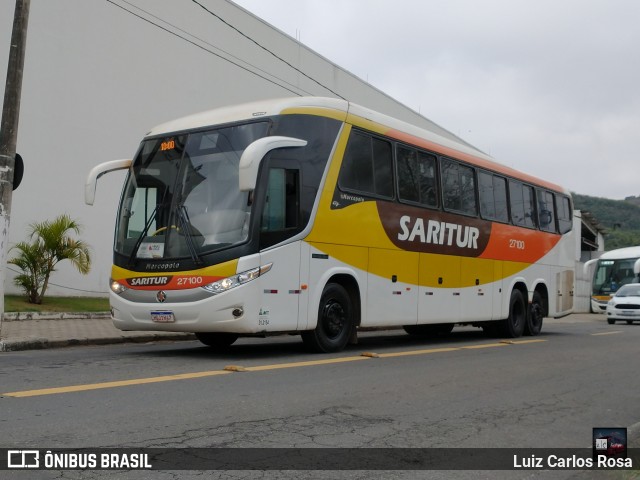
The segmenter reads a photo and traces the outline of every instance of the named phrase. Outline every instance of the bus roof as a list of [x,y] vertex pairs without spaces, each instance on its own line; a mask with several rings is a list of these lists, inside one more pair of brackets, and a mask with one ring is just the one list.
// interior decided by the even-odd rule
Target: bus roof
[[247,120],[255,120],[260,118],[282,114],[285,110],[301,108],[318,108],[342,112],[345,119],[350,104],[346,100],[322,97],[293,97],[287,98],[265,100],[223,107],[198,113],[170,121],[157,126],[147,133],[147,137],[195,129],[210,126]]
[[608,260],[614,259],[623,259],[640,258],[640,246],[633,246],[612,250],[604,253],[598,258]]
[[395,139],[420,146],[426,149],[471,163],[481,168],[485,168],[530,183],[568,194],[567,190],[560,186],[511,168],[497,162],[493,158],[463,142],[444,137],[436,133],[341,99],[322,97],[292,97],[288,98],[274,99],[223,107],[195,114],[174,120],[157,126],[147,133],[147,137],[191,130],[216,125],[256,119],[282,114],[299,113],[314,113],[333,117],[341,121],[350,121],[357,125],[374,125],[376,129]]

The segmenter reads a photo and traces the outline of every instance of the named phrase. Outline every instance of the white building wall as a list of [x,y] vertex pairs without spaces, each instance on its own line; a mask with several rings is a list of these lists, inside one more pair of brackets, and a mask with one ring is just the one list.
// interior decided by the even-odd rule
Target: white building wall
[[575,280],[574,303],[574,313],[589,313],[591,310],[591,283],[595,267],[595,264],[585,273],[584,266],[586,261],[600,257],[604,251],[604,240],[602,233],[598,232],[597,236],[598,250],[589,253],[587,258],[586,252],[582,252],[582,240],[581,236],[582,226],[582,213],[578,210],[574,210],[574,231],[578,233],[576,235]]
[[[93,252],[93,270],[87,277],[79,274],[63,263],[52,279],[49,295],[107,295],[111,263],[115,212],[125,174],[120,172],[102,177],[99,182],[95,205],[90,207],[83,204],[83,188],[86,175],[93,166],[107,160],[132,157],[142,136],[153,126],[184,115],[225,105],[261,99],[301,95],[335,96],[332,91],[349,100],[437,131],[444,135],[451,135],[421,116],[227,0],[207,0],[206,5],[230,23],[331,90],[314,83],[191,2],[176,2],[172,0],[133,0],[136,5],[197,37],[189,37],[199,48],[163,31],[108,3],[73,0],[35,1],[31,4],[17,151],[25,158],[25,173],[23,183],[13,196],[9,241],[11,245],[26,238],[27,225],[66,213],[84,225],[83,239],[91,245]],[[0,78],[5,79],[14,1],[0,3]],[[12,284],[13,273],[9,269],[5,289],[8,293],[20,291]],[[285,86],[289,91],[249,72],[248,68]],[[203,49],[234,60],[236,66]],[[155,22],[160,22],[137,10]]]

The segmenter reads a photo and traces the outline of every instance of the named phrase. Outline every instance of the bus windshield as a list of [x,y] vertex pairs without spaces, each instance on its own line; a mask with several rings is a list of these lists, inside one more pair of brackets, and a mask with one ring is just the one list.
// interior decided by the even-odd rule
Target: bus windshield
[[197,264],[200,255],[243,242],[247,239],[250,211],[247,192],[239,191],[238,173],[241,154],[249,144],[267,135],[268,122],[260,122],[146,140],[142,144],[135,159],[123,193],[116,230],[115,251],[134,261],[138,259],[173,259],[191,257]]
[[623,285],[637,281],[633,269],[636,258],[629,259],[603,259],[599,260],[594,274],[593,287],[593,295],[610,295],[614,293]]

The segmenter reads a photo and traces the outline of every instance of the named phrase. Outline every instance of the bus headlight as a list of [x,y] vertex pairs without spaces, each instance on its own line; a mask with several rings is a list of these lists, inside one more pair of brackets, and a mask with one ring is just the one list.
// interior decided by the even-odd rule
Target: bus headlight
[[127,287],[115,280],[111,279],[110,284],[110,288],[114,293],[119,294],[123,293],[127,288]]
[[254,280],[260,276],[268,272],[272,268],[272,263],[242,272],[231,277],[228,277],[223,279],[201,287],[207,291],[215,295],[225,292],[236,287],[247,283]]

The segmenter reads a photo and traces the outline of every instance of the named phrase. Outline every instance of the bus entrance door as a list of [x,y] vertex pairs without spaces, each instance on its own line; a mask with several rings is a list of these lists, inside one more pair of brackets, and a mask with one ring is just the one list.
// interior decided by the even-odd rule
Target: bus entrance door
[[298,323],[299,315],[299,300],[301,296],[300,277],[300,241],[261,253],[261,265],[273,264],[269,272],[262,280],[262,305],[259,313],[258,324],[262,331],[276,331],[297,330],[299,327]]

